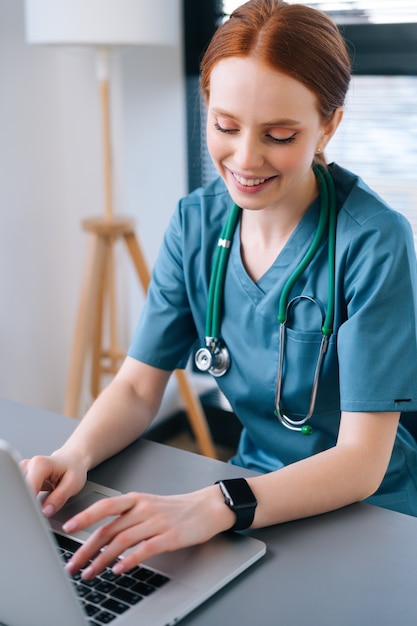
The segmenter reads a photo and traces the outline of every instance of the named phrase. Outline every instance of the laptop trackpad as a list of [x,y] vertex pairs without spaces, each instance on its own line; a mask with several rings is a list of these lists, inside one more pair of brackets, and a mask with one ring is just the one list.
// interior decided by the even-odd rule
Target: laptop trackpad
[[[61,531],[63,525],[67,520],[96,502],[104,498],[121,495],[121,492],[87,480],[86,486],[76,495],[70,498],[64,507],[53,516],[50,520],[51,525],[54,530]],[[97,523],[90,526],[86,530],[72,535],[78,538],[84,540],[97,528],[112,518],[108,517]]]

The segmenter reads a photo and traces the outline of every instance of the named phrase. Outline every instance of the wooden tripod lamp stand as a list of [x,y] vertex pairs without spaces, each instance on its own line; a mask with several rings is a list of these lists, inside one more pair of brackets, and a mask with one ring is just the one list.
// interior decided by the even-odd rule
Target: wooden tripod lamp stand
[[[91,359],[91,394],[94,399],[100,393],[103,374],[115,375],[125,354],[118,345],[114,245],[123,241],[142,288],[146,292],[151,276],[136,235],[133,219],[114,215],[113,206],[112,171],[109,93],[110,84],[109,47],[115,45],[179,45],[180,0],[26,0],[26,30],[28,43],[38,44],[81,45],[95,46],[97,53],[97,73],[101,108],[105,206],[103,215],[83,220],[82,227],[89,235],[90,243],[82,286],[64,408],[65,415],[78,417],[86,360]],[[202,453],[215,458],[215,450],[199,398],[194,392],[184,371],[176,370],[175,375],[191,426]],[[108,322],[108,349],[103,348],[104,322]]]

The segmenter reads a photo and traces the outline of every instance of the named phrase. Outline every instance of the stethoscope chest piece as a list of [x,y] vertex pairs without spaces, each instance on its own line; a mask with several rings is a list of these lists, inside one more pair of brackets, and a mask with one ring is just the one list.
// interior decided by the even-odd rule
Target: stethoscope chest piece
[[195,355],[195,363],[199,371],[208,372],[215,377],[221,377],[228,371],[230,364],[230,354],[224,343],[220,338],[205,337],[206,346],[199,349]]

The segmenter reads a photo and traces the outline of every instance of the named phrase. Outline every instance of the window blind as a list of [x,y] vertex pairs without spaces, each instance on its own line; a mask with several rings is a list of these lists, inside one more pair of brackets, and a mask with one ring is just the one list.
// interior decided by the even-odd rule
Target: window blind
[[[334,161],[358,174],[387,201],[390,206],[406,215],[412,225],[417,246],[417,76],[372,75],[354,75],[348,95],[344,118],[340,127],[326,150],[328,161]],[[407,20],[417,22],[417,4],[415,0],[399,0],[395,3],[378,0],[343,0],[333,2],[321,0],[305,3],[337,15],[340,23],[354,19],[403,21]],[[194,120],[192,131],[195,150],[190,160],[190,188],[205,184],[217,176],[206,147],[205,133],[206,119],[205,103],[198,96],[198,77],[192,77],[192,97],[188,115]],[[242,2],[237,0],[223,0],[224,11],[226,15]]]
[[326,155],[329,161],[335,161],[358,174],[387,201],[390,206],[406,215],[412,225],[417,246],[417,77],[405,77],[353,76],[347,100],[344,118],[340,127],[327,148]]
[[[308,2],[300,2],[300,0],[287,0],[288,3],[293,4],[299,2],[326,12],[338,23],[342,24],[371,22],[372,23],[403,23],[416,22],[417,14],[417,8],[415,0],[379,0],[311,0]],[[229,15],[238,6],[243,4],[242,0],[223,0],[223,6],[225,15]]]
[[[417,77],[388,77],[359,76],[353,77],[345,108],[345,114],[340,127],[328,146],[326,152],[327,159],[354,171],[382,196],[391,207],[405,215],[412,224],[417,248],[417,107]],[[204,103],[201,101],[201,117],[200,136],[201,154],[196,164],[201,173],[201,184],[206,184],[217,175],[206,147],[205,135],[206,115]]]

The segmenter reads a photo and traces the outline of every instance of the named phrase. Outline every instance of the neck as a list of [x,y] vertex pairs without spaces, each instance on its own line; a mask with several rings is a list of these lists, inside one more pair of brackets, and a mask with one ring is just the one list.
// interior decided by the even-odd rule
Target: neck
[[253,215],[247,216],[246,212],[243,212],[241,224],[241,258],[246,270],[253,280],[257,282],[273,264],[285,246],[298,222],[290,223],[277,227],[275,221],[272,221],[271,227],[268,227],[268,220],[262,219],[253,219]]
[[317,195],[316,191],[299,209],[295,206],[291,209],[272,207],[267,209],[255,211],[249,210],[242,211],[240,239],[242,260],[248,273],[255,282],[271,267],[285,246],[297,226],[305,214]]
[[303,214],[289,213],[280,214],[273,211],[249,211],[245,210],[242,212],[241,225],[241,244],[251,246],[257,242],[265,247],[274,246],[278,242],[288,239],[291,234],[302,218]]

